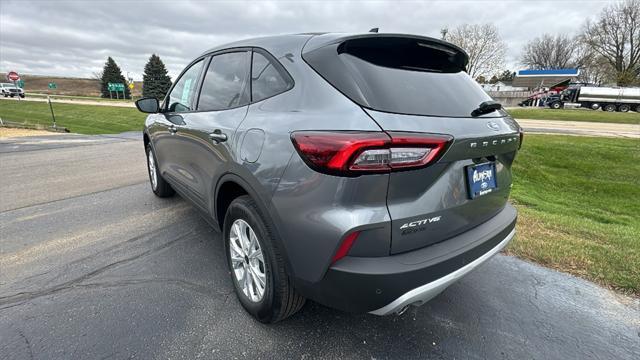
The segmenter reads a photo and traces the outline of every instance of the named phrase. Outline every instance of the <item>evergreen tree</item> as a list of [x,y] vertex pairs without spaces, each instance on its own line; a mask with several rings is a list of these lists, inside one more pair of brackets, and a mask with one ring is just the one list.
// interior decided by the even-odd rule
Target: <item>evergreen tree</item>
[[155,54],[152,54],[144,68],[142,93],[143,97],[154,97],[159,100],[162,100],[165,96],[172,84],[171,79],[168,75],[166,68],[160,57]]
[[513,81],[515,73],[514,73],[509,70],[504,70],[498,77],[498,81],[508,82]]
[[[123,83],[125,86],[124,93],[126,99],[131,99],[130,91],[127,85],[127,82],[121,72],[121,70],[116,63],[111,57],[108,57],[103,70],[101,80],[101,93],[103,98],[110,98],[110,93],[108,89],[108,83]],[[122,98],[122,92],[119,92],[118,97]],[[117,98],[115,92],[112,94],[113,98]]]

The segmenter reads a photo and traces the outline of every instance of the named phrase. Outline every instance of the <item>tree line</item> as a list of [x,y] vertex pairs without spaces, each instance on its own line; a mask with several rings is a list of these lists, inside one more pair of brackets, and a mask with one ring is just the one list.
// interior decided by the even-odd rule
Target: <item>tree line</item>
[[[579,68],[581,71],[579,80],[590,83],[603,84],[615,83],[619,86],[629,86],[640,85],[640,0],[624,0],[605,6],[596,18],[586,20],[577,34],[553,34],[547,33],[531,40],[523,47],[520,58],[521,64],[531,69],[548,69]],[[442,38],[463,48],[469,56],[467,71],[469,75],[481,83],[513,80],[514,73],[505,69],[505,58],[507,47],[494,24],[464,24],[451,30],[445,28],[441,30]],[[153,97],[162,100],[172,83],[165,66],[159,56],[152,54],[144,68],[142,93],[144,97]],[[115,61],[109,56],[101,73],[95,75],[101,82],[101,97],[110,97],[107,83],[128,83]],[[125,98],[131,99],[130,89],[125,85]]]
[[[158,55],[152,54],[145,66],[143,76],[143,84],[142,93],[143,97],[154,97],[161,101],[173,83],[169,77],[168,72],[164,64]],[[101,73],[95,74],[96,78],[100,79],[101,83],[101,97],[106,98],[111,97],[108,87],[108,83],[120,83],[125,84],[124,95],[125,99],[130,99],[131,97],[127,79],[123,76],[120,68],[112,58],[109,56]]]
[[[599,84],[615,83],[619,86],[640,86],[640,0],[624,0],[607,6],[594,18],[585,20],[578,32],[574,34],[556,34],[546,33],[530,41],[523,47],[519,63],[531,69],[550,69],[577,68],[581,70],[579,81]],[[509,71],[504,71],[505,54],[507,47],[494,24],[465,24],[450,30],[446,28],[441,30],[442,38],[463,48],[469,55],[469,63],[467,71],[472,77],[480,82],[485,82],[489,78],[494,82],[504,79],[509,79]]]

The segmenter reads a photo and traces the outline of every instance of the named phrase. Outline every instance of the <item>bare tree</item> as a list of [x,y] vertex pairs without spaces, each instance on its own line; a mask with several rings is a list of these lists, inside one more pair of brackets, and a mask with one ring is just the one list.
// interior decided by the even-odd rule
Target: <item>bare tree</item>
[[577,39],[561,34],[554,36],[550,34],[545,34],[540,37],[534,39],[528,42],[524,47],[521,57],[522,64],[533,69],[559,69],[580,67],[581,58],[579,57],[580,53],[580,43]]
[[597,53],[589,53],[584,56],[582,62],[583,62],[578,80],[584,82],[600,85],[615,84],[617,78],[615,70],[608,61]]
[[469,56],[469,63],[467,67],[467,72],[472,78],[476,78],[481,75],[485,76],[490,76],[495,74],[503,68],[506,50],[506,46],[499,33],[497,27],[491,24],[464,24],[449,31],[445,34],[446,40],[463,48]]
[[640,0],[626,0],[609,6],[603,9],[598,19],[594,21],[587,20],[584,26],[584,32],[582,36],[582,41],[603,58],[615,69],[617,85],[623,86],[639,81],[640,73]]

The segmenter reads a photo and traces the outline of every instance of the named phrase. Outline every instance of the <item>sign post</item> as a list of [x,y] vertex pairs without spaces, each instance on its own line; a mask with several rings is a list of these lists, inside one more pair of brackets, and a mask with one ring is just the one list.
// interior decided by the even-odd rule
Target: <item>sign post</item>
[[53,127],[54,128],[56,128],[56,122],[55,117],[50,98],[51,90],[56,89],[57,89],[57,84],[54,82],[49,82],[48,85],[48,92],[47,99],[50,109],[52,117]]
[[[14,71],[11,71],[7,73],[6,77],[9,81],[13,82],[15,88],[18,88],[17,83],[20,79],[20,77],[18,73]],[[22,99],[20,98],[22,97],[18,96],[18,100]]]
[[53,128],[55,129],[57,127],[54,112],[50,98],[49,94],[48,96],[47,94],[47,100],[50,108],[53,124]]
[[122,92],[123,96],[124,99],[125,95],[125,84],[123,83],[108,83],[108,90],[110,94],[110,98],[112,99],[112,92],[116,92],[116,98],[119,99],[119,93]]

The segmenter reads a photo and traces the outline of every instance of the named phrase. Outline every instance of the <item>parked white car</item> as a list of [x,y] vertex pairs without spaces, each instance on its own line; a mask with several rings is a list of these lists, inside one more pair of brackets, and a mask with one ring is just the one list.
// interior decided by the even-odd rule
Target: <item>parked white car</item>
[[22,98],[26,97],[25,96],[24,90],[18,87],[11,83],[0,83],[0,90],[3,96],[5,97],[9,97],[19,96]]

